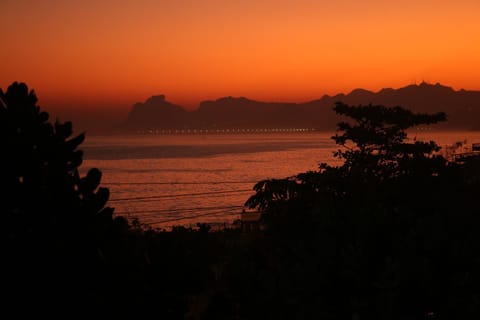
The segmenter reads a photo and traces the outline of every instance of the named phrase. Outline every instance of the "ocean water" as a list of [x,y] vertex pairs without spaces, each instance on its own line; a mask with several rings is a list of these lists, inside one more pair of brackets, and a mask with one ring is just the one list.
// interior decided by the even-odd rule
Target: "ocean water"
[[[246,200],[254,193],[252,189],[255,183],[263,179],[288,177],[298,173],[317,169],[320,163],[338,164],[332,153],[340,148],[331,140],[332,133],[309,132],[310,133],[198,135],[145,135],[123,136],[88,136],[81,148],[84,152],[84,161],[81,168],[83,175],[89,168],[96,167],[103,171],[102,186],[109,187],[111,194],[109,205],[115,208],[115,214],[124,216],[130,219],[137,218],[142,222],[156,228],[167,228],[173,225],[193,225],[198,222],[219,223],[230,223],[239,218]],[[416,131],[409,135],[413,138],[428,140],[433,139],[441,146],[447,146],[459,141],[467,140],[467,144],[480,141],[480,132],[444,132]]]

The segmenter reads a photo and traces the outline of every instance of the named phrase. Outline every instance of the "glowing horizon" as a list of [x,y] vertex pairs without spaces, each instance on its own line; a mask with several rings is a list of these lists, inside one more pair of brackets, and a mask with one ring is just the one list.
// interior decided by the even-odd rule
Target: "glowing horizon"
[[423,81],[472,90],[480,90],[480,43],[476,40],[480,32],[480,2],[473,0],[441,1],[386,1],[374,0],[364,1],[342,0],[333,2],[308,0],[264,1],[245,0],[241,1],[210,0],[204,1],[173,0],[153,1],[103,0],[91,4],[87,1],[61,1],[5,0],[0,3],[0,34],[2,41],[0,87],[5,88],[13,81],[24,81],[37,92],[43,105],[66,105],[123,110],[156,94],[165,94],[168,100],[191,109],[197,107],[199,102],[225,96],[242,96],[263,101],[303,102],[319,98],[325,94],[347,93],[356,88],[377,91],[385,87],[397,88]]

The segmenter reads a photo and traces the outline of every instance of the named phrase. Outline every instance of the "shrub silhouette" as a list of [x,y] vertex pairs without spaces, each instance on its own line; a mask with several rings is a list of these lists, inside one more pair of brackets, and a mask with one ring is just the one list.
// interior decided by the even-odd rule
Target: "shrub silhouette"
[[[112,218],[113,209],[106,206],[109,195],[109,189],[99,187],[102,173],[97,169],[91,169],[85,177],[80,177],[78,169],[82,162],[82,152],[76,148],[84,141],[84,134],[72,136],[72,122],[61,123],[57,121],[53,124],[49,122],[49,115],[37,106],[37,98],[34,91],[29,91],[27,85],[15,82],[4,92],[0,90],[0,206],[3,229],[2,240],[6,248],[5,262],[12,274],[7,274],[12,285],[10,289],[23,299],[27,296],[36,294],[35,299],[40,299],[45,293],[37,292],[42,285],[64,290],[79,290],[82,281],[91,276],[97,265],[105,259],[104,249],[114,236],[129,226],[123,218]],[[76,271],[81,271],[74,276]],[[67,273],[68,277],[62,278]]]
[[2,151],[0,162],[1,204],[4,212],[3,217],[14,232],[11,236],[22,238],[31,235],[49,234],[56,235],[61,229],[69,228],[69,234],[72,229],[81,229],[112,222],[113,209],[105,206],[109,196],[109,190],[99,186],[101,179],[101,172],[97,169],[91,169],[85,177],[79,177],[78,167],[82,164],[82,152],[76,148],[84,141],[84,133],[72,138],[72,122],[50,124],[49,116],[36,105],[38,97],[24,84],[15,82],[4,92],[0,90],[0,98],[2,102],[0,109],[0,147]]

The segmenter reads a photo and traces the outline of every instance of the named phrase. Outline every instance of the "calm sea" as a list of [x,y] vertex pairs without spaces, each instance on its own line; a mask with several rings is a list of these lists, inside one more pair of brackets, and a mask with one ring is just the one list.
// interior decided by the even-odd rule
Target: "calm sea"
[[[84,174],[89,168],[96,167],[103,171],[102,185],[108,187],[111,192],[110,206],[114,207],[117,215],[122,215],[131,219],[137,217],[143,222],[154,227],[164,228],[174,225],[192,225],[198,222],[221,223],[230,223],[239,218],[245,202],[253,193],[252,188],[257,181],[269,178],[282,178],[318,168],[319,163],[324,162],[336,164],[332,154],[338,148],[330,138],[333,133],[308,133],[199,135],[146,135],[124,136],[90,136],[82,146],[86,157],[81,170]],[[453,132],[417,131],[409,136],[421,139],[434,139],[441,146],[451,145],[455,142],[467,140],[467,146],[474,142],[480,142],[480,132]]]

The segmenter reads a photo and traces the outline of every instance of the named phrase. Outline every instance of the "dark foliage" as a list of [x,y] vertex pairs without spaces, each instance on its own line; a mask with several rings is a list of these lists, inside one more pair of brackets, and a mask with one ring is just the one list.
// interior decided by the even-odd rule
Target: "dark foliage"
[[84,133],[72,138],[72,122],[50,124],[48,120],[49,116],[36,105],[37,99],[33,91],[29,91],[25,84],[13,83],[4,94],[1,90],[0,95],[3,105],[0,109],[0,146],[2,153],[0,160],[0,169],[2,193],[1,200],[4,220],[11,230],[10,238],[24,238],[35,237],[42,241],[47,234],[56,243],[55,237],[67,227],[70,234],[72,229],[78,229],[84,232],[93,227],[104,228],[100,225],[111,223],[113,209],[105,206],[109,196],[108,189],[100,187],[101,173],[98,169],[93,169],[83,178],[79,177],[78,168],[82,161],[82,152],[76,148],[84,141]]
[[212,232],[206,224],[194,229],[178,227],[169,232],[151,230],[134,221],[132,225],[113,215],[113,209],[106,206],[109,190],[100,187],[101,172],[94,168],[81,178],[78,172],[83,153],[77,149],[84,139],[83,134],[72,138],[72,124],[49,123],[47,114],[38,108],[35,95],[23,84],[13,83],[6,92],[0,92],[0,211],[2,219],[2,262],[5,270],[2,277],[3,310],[19,315],[34,309],[37,315],[60,313],[66,306],[68,315],[117,316],[136,318],[189,319],[474,319],[480,316],[480,213],[476,197],[480,188],[480,164],[474,158],[461,164],[451,163],[438,154],[439,148],[435,143],[408,140],[407,131],[411,126],[434,124],[445,120],[445,114],[416,114],[399,107],[336,105],[335,111],[349,119],[339,124],[339,131],[333,138],[343,149],[334,154],[344,163],[334,167],[322,163],[318,171],[305,172],[289,178],[261,181],[254,186],[256,193],[245,205],[262,211],[263,230],[245,234],[236,228]]
[[84,139],[84,134],[72,136],[72,123],[50,123],[48,114],[38,108],[35,93],[22,83],[13,83],[6,92],[0,91],[0,197],[2,260],[1,288],[2,292],[2,311],[10,317],[21,317],[32,312],[38,317],[43,315],[88,316],[115,316],[142,318],[153,315],[163,319],[180,319],[187,316],[201,294],[213,279],[211,270],[221,256],[223,242],[220,234],[214,237],[203,224],[198,231],[179,227],[170,232],[159,232],[141,229],[142,224],[137,222],[130,226],[124,218],[114,216],[112,208],[106,206],[109,195],[108,189],[100,187],[101,173],[98,169],[92,169],[82,178],[79,173],[83,153],[77,149]]
[[37,98],[34,92],[29,90],[25,84],[14,82],[5,92],[0,91],[1,104],[0,111],[0,205],[3,230],[1,234],[4,249],[5,265],[9,271],[5,275],[10,285],[4,287],[8,296],[14,300],[26,303],[36,301],[47,309],[57,300],[66,302],[67,297],[75,293],[87,294],[84,298],[88,299],[88,287],[99,274],[94,272],[105,258],[105,251],[109,249],[109,243],[129,227],[125,219],[112,217],[113,209],[105,206],[109,196],[109,189],[99,187],[102,173],[97,169],[91,169],[84,178],[79,176],[78,168],[82,162],[82,152],[76,148],[84,141],[84,134],[72,137],[72,124],[57,122],[53,124],[49,122],[49,116],[37,106]]
[[[479,163],[473,160],[463,164],[449,163],[438,152],[440,148],[433,142],[413,141],[407,138],[406,130],[414,126],[433,124],[446,119],[444,114],[414,114],[400,107],[392,108],[371,105],[354,107],[338,103],[335,108],[336,113],[349,117],[349,122],[341,122],[333,139],[347,150],[336,151],[335,156],[343,160],[343,165],[335,167],[322,164],[319,171],[303,173],[284,180],[265,180],[255,186],[256,194],[247,201],[246,205],[263,210],[263,222],[275,248],[279,253],[277,264],[294,261],[301,274],[297,284],[301,290],[293,295],[300,301],[295,305],[302,310],[317,307],[324,318],[389,319],[474,318],[479,316],[480,308],[480,250],[480,211],[475,195],[479,189]],[[290,270],[276,275],[284,279],[292,276]]]

